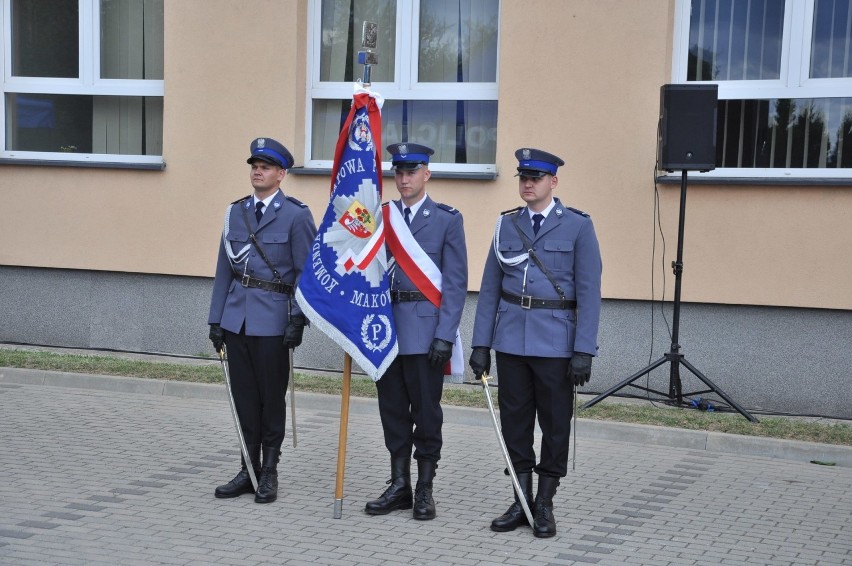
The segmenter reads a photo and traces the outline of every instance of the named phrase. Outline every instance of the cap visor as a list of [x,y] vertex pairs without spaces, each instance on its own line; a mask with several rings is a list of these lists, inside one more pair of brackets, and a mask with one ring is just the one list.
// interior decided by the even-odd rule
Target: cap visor
[[520,176],[532,178],[539,178],[544,176],[548,174],[547,172],[538,170],[524,169],[518,169],[515,177]]
[[284,168],[284,166],[272,157],[264,155],[252,155],[248,160],[247,158],[247,163],[250,164],[256,160],[261,160],[268,163]]
[[403,170],[412,171],[420,169],[424,164],[419,162],[417,163],[396,163],[392,164],[393,170]]

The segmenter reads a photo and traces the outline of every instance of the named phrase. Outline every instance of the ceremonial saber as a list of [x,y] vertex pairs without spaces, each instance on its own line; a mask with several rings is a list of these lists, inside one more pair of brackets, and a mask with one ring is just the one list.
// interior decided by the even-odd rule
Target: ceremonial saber
[[293,362],[294,348],[289,348],[289,376],[290,398],[291,425],[292,431],[291,431],[293,446],[295,449],[297,445],[296,411],[295,392]]
[[534,525],[534,520],[516,474],[503,437],[500,429],[487,380],[491,378],[484,372],[480,378],[483,388],[494,427],[503,455],[507,465],[507,469],[512,479],[512,483],[520,503],[531,527]]
[[344,358],[344,363],[342,387],[340,425],[337,470],[337,474],[335,490],[334,515],[335,520],[342,518],[343,487],[348,426],[349,400],[350,394],[352,357],[347,353]]
[[220,361],[224,375],[230,408],[234,421],[242,455],[251,481],[256,493],[258,486],[258,482],[254,472],[253,463],[248,452],[232,392],[229,371],[225,355],[225,347],[223,344],[221,350],[219,350]]

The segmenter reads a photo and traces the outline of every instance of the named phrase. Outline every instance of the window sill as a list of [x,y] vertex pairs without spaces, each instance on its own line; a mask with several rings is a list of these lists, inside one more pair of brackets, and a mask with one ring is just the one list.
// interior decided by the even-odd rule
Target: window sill
[[[459,172],[437,171],[433,170],[430,178],[468,180],[496,180],[498,174],[495,172]],[[332,168],[317,168],[293,167],[288,172],[295,175],[318,176],[332,177]],[[383,170],[382,177],[393,177],[395,172],[387,170]]]
[[[717,185],[769,186],[852,186],[852,178],[783,177],[704,177],[688,175],[688,184]],[[671,175],[658,175],[655,181],[659,184],[681,184],[682,177],[679,173]]]
[[144,163],[110,162],[74,161],[47,160],[41,159],[0,158],[0,165],[48,166],[59,167],[84,168],[124,169],[147,170],[155,170],[160,171],[165,169],[165,162],[157,163]]

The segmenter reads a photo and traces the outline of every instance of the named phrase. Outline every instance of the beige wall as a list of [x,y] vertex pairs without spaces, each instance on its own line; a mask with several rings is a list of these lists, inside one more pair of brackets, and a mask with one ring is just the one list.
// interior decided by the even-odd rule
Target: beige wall
[[[225,204],[249,192],[247,156],[250,139],[263,135],[277,138],[292,150],[299,165],[304,157],[304,110],[307,8],[305,0],[254,0],[250,5],[234,0],[166,0],[164,159],[168,165],[163,172],[0,165],[2,191],[0,264],[205,276],[212,275]],[[569,205],[591,213],[603,249],[605,298],[650,299],[654,193],[653,172],[660,84],[669,83],[673,7],[670,0],[502,0],[497,181],[431,180],[429,195],[464,212],[469,251],[471,291],[477,289],[496,214],[519,204],[513,151],[520,146],[539,147],[564,157],[557,196]],[[684,301],[852,309],[852,227],[846,218],[852,207],[852,187],[709,186],[692,183],[687,201],[683,289]],[[660,185],[662,223],[666,242],[666,259],[660,260],[661,243],[658,238],[655,284],[658,294],[665,276],[668,299],[674,290],[670,263],[676,252],[679,185]],[[318,223],[328,203],[328,178],[291,175],[285,180],[285,191],[310,204]],[[385,199],[397,195],[391,178],[385,178]],[[36,220],[31,217],[32,198],[41,201]]]

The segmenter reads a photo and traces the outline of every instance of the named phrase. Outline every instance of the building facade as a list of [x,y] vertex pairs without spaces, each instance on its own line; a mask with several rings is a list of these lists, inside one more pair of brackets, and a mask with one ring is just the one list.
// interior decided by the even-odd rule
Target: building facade
[[[656,170],[662,84],[718,84],[715,170],[689,172],[685,217],[680,342],[686,357],[747,409],[852,417],[850,377],[852,332],[852,225],[846,221],[852,206],[852,13],[849,1],[601,0],[258,0],[248,5],[232,0],[1,0],[3,100],[0,157],[0,282],[0,341],[183,354],[211,353],[204,323],[225,205],[250,192],[246,159],[251,139],[266,135],[284,142],[297,159],[283,190],[310,205],[318,221],[328,202],[332,152],[354,80],[362,75],[357,61],[363,20],[379,24],[371,88],[383,95],[383,143],[410,140],[436,147],[428,194],[464,213],[470,270],[467,334],[495,218],[518,204],[514,149],[534,146],[564,157],[556,196],[592,216],[601,245],[604,265],[601,346],[589,390],[603,391],[669,350],[681,173]],[[329,368],[343,366],[323,337],[309,332],[296,360],[302,366]],[[669,372],[661,367],[647,382],[666,391]],[[384,199],[397,196],[388,177]],[[693,388],[683,371],[684,392]]]

